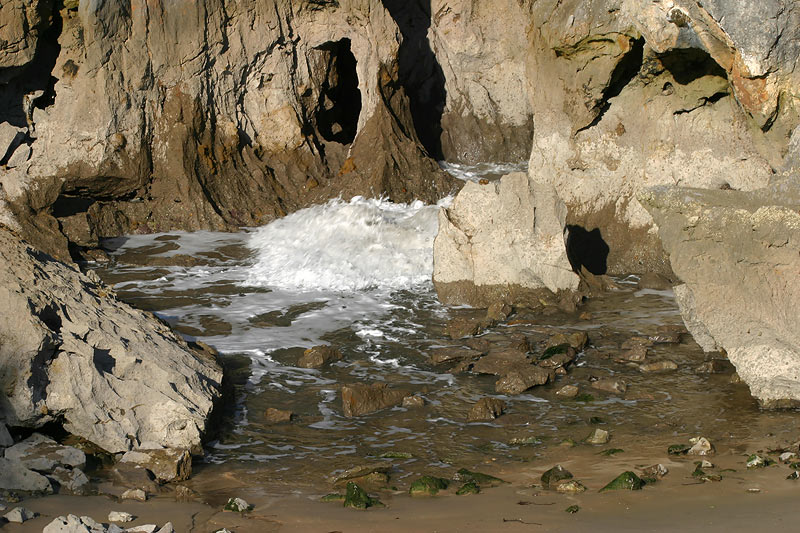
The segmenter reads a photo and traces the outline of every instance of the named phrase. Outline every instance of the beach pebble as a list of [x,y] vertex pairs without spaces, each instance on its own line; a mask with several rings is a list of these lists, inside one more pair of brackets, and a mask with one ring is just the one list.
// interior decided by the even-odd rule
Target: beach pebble
[[108,516],[108,520],[111,522],[121,522],[121,523],[133,521],[135,517],[131,514],[126,512],[118,511],[111,511]]
[[246,511],[250,509],[250,505],[244,500],[235,496],[234,498],[230,498],[223,508],[224,511],[241,512]]
[[598,428],[596,428],[584,441],[590,444],[600,445],[608,443],[610,439],[610,435],[608,431]]
[[793,460],[797,458],[797,454],[794,452],[783,452],[785,453],[780,454],[779,458],[781,462],[787,462]]
[[35,517],[37,514],[23,507],[16,507],[4,515],[6,519],[10,522],[17,523],[22,523]]
[[140,489],[129,489],[121,494],[121,499],[125,500],[128,499],[130,500],[145,501],[147,500],[147,494],[144,490]]
[[645,468],[642,470],[642,474],[646,477],[659,479],[667,475],[669,471],[665,465],[659,463]]
[[700,456],[713,454],[715,450],[713,444],[709,440],[704,437],[698,437],[690,439],[692,446],[687,452],[687,454],[692,455],[700,455]]
[[565,385],[559,389],[556,393],[557,396],[564,398],[574,398],[578,395],[579,391],[578,387],[574,385]]
[[592,383],[592,387],[595,389],[615,394],[623,394],[627,391],[627,387],[626,383],[620,380],[616,380],[611,378],[605,379],[600,379]]

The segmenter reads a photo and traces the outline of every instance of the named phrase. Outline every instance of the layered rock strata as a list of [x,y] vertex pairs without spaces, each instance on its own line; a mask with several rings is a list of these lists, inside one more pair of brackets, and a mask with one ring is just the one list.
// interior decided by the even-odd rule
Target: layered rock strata
[[441,208],[439,216],[439,232],[434,242],[434,283],[440,300],[448,304],[465,304],[486,307],[499,300],[520,304],[537,300],[542,292],[557,293],[577,290],[580,280],[572,270],[566,254],[564,231],[566,208],[550,186],[531,182],[525,173],[512,173],[497,181],[481,184],[473,182],[467,183],[448,208]]
[[7,230],[0,228],[0,246],[5,260],[0,266],[0,308],[4,311],[0,325],[0,384],[5,393],[0,399],[0,415],[9,426],[38,427],[50,422],[62,423],[65,430],[82,437],[111,453],[127,451],[144,443],[200,451],[203,436],[210,431],[209,416],[221,396],[222,369],[211,356],[192,349],[178,336],[151,314],[136,310],[118,300],[109,287],[28,246]]
[[749,385],[752,395],[767,407],[797,405],[800,400],[800,332],[797,327],[797,303],[800,299],[800,183],[796,176],[754,193],[659,187],[642,194],[641,201],[654,217],[673,269],[683,282],[675,291],[687,327],[705,351],[724,350],[741,378]]

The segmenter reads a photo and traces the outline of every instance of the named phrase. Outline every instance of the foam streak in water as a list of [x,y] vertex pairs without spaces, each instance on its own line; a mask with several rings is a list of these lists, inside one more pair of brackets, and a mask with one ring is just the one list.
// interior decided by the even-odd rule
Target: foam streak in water
[[350,291],[376,288],[403,289],[429,282],[432,272],[432,243],[437,230],[437,206],[427,206],[420,202],[409,204],[397,204],[384,200],[356,197],[348,202],[337,199],[296,212],[262,227],[252,235],[249,246],[255,250],[257,259],[245,281],[250,285],[295,290],[319,290]]

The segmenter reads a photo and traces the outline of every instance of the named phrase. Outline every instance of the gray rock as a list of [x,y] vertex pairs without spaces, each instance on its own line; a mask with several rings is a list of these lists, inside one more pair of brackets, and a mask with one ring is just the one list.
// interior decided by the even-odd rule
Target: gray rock
[[106,527],[87,516],[80,517],[70,514],[66,516],[60,516],[56,518],[43,528],[42,533],[106,533]]
[[7,311],[0,322],[0,334],[5,340],[0,347],[0,358],[7,367],[5,389],[13,391],[0,405],[9,424],[36,427],[58,418],[70,433],[83,437],[110,452],[125,452],[140,441],[153,441],[166,445],[199,450],[209,413],[221,395],[221,369],[215,360],[193,351],[165,325],[149,314],[132,308],[116,299],[111,289],[27,246],[7,230],[0,230],[0,242],[5,260],[0,266],[0,307]]
[[469,181],[454,200],[451,207],[441,209],[439,217],[439,231],[434,243],[434,271],[433,278],[439,298],[445,303],[485,306],[497,301],[499,296],[508,303],[530,301],[530,295],[539,292],[575,291],[578,287],[579,278],[573,271],[567,259],[564,235],[566,209],[551,187],[530,183],[526,174],[514,173],[503,177],[500,181],[483,185]]
[[120,497],[122,500],[126,500],[147,501],[147,493],[143,490],[139,488],[125,490]]
[[52,439],[36,432],[28,438],[8,448],[5,453],[6,458],[19,460],[27,468],[47,473],[51,472],[58,466],[68,466],[74,468],[84,468],[86,461],[86,455],[75,447],[61,445]]
[[118,462],[110,471],[112,481],[115,485],[129,489],[140,489],[144,491],[153,493],[157,492],[159,485],[154,476],[145,466],[131,462]]
[[22,523],[33,518],[37,516],[37,514],[23,507],[16,507],[3,516],[10,522],[15,523]]
[[15,443],[9,432],[5,424],[0,422],[0,448],[6,448],[11,446]]
[[32,148],[28,144],[22,143],[13,151],[13,153],[9,159],[7,165],[11,168],[19,167],[25,163],[31,158],[32,152]]
[[137,450],[126,452],[120,460],[120,463],[132,463],[145,468],[153,474],[157,480],[164,482],[181,481],[189,478],[191,474],[191,456],[187,450],[183,449],[161,449],[157,450]]
[[133,521],[135,517],[131,514],[127,512],[117,511],[111,511],[108,516],[108,520],[111,522],[118,522],[123,523]]
[[56,467],[47,477],[59,485],[59,493],[67,493],[77,495],[84,495],[89,493],[89,480],[82,470],[78,469],[66,469],[62,467]]
[[159,529],[158,529],[157,533],[174,533],[175,531],[174,527],[171,522],[167,522],[166,524]]
[[796,252],[800,245],[800,181],[792,179],[777,182],[768,188],[749,193],[737,191],[709,191],[663,187],[654,189],[642,195],[642,201],[655,218],[673,269],[684,284],[675,290],[686,326],[705,351],[724,349],[739,375],[749,386],[752,394],[766,407],[793,404],[800,401],[800,337],[795,318],[796,303],[800,297],[800,282],[795,274],[800,268],[800,257]]
[[0,456],[0,488],[4,489],[51,493],[53,489],[50,481],[44,476],[34,471],[27,468],[19,461],[6,458]]
[[154,533],[158,528],[158,526],[154,524],[144,524],[146,525],[141,525],[128,528],[124,530],[126,533]]

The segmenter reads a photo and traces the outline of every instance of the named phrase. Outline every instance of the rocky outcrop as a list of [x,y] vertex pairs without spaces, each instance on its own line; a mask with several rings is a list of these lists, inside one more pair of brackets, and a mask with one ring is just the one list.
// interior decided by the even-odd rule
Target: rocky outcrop
[[664,1],[642,3],[626,0],[611,2],[537,2],[532,13],[532,41],[535,49],[530,55],[530,92],[536,124],[530,166],[532,180],[553,184],[570,210],[567,220],[573,231],[571,254],[594,274],[650,271],[671,275],[651,218],[638,201],[636,192],[658,184],[750,190],[765,186],[773,172],[787,164],[787,145],[798,120],[798,72],[794,65],[798,52],[800,11],[794,4],[776,0],[755,3]]
[[439,232],[434,242],[434,269],[433,280],[440,300],[448,304],[466,304],[485,307],[499,300],[509,303],[523,303],[538,300],[538,294],[577,290],[580,280],[572,270],[566,254],[564,235],[565,207],[551,187],[531,182],[525,173],[515,173],[503,177],[500,181],[483,184],[471,182],[466,184],[449,208],[442,208],[439,215]]
[[640,199],[655,219],[672,267],[684,284],[675,289],[687,328],[706,351],[724,349],[740,376],[749,386],[754,397],[767,407],[797,405],[800,400],[800,333],[797,327],[797,303],[800,298],[800,182],[793,177],[761,190],[749,193],[734,191],[713,191],[667,187],[655,188],[643,194]]
[[0,266],[0,307],[4,311],[0,325],[0,384],[5,394],[0,399],[0,415],[9,426],[39,427],[50,422],[62,423],[65,429],[92,442],[109,452],[123,452],[149,441],[163,446],[199,450],[202,437],[210,430],[208,418],[221,393],[222,372],[217,362],[208,355],[194,350],[151,314],[136,310],[116,299],[110,288],[31,248],[5,229],[0,229],[0,246],[5,260]]
[[[72,2],[49,19],[41,15],[57,4],[51,0],[35,0],[25,9],[2,8],[20,21],[40,17],[24,23],[47,31],[28,32],[16,48],[7,48],[16,66],[0,52],[0,99],[9,103],[0,114],[0,120],[17,129],[0,132],[1,150],[7,150],[0,176],[5,204],[24,235],[45,250],[65,259],[97,244],[98,237],[129,232],[151,232],[172,229],[223,229],[262,224],[287,212],[340,195],[387,196],[396,201],[436,200],[453,189],[453,182],[428,156],[416,137],[408,99],[398,79],[399,30],[386,9],[365,0],[329,1],[180,0],[166,4],[135,0],[128,2]],[[34,55],[14,51],[24,46],[37,49]]]

